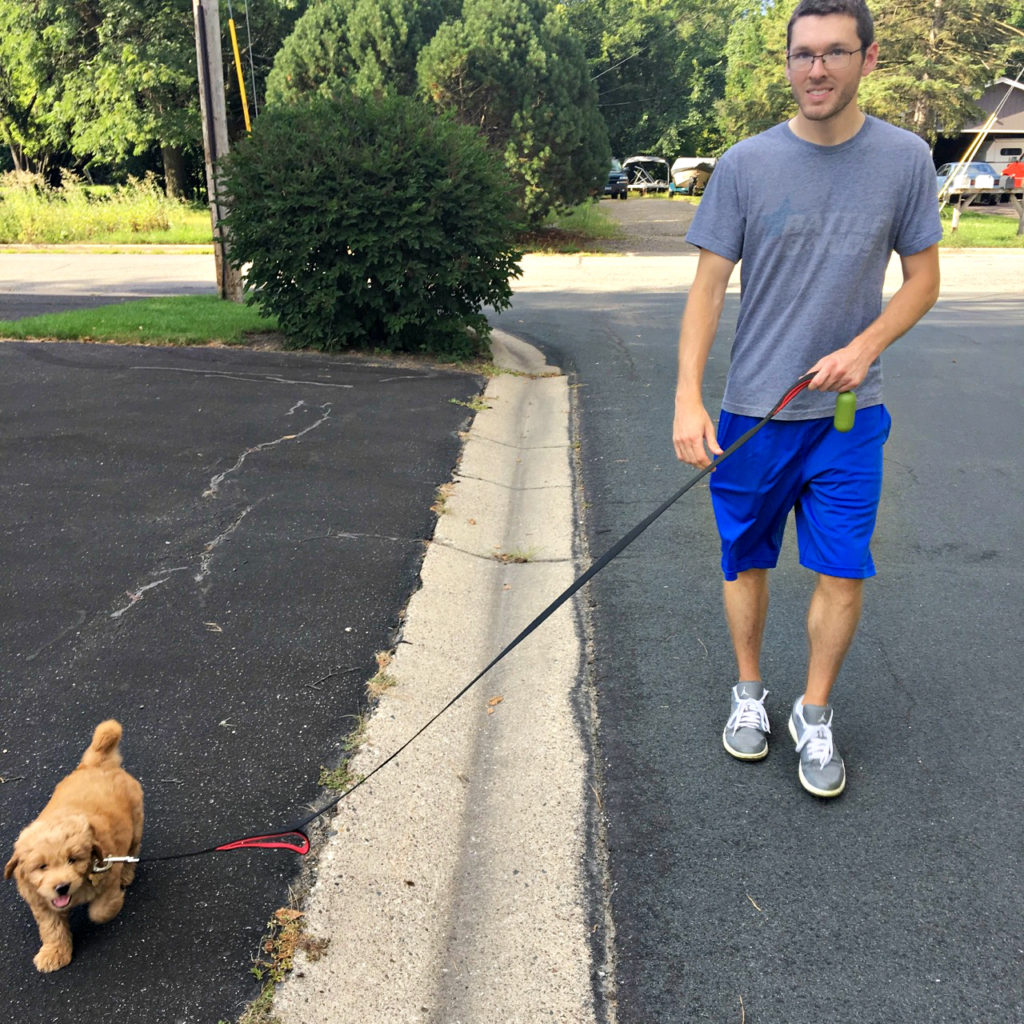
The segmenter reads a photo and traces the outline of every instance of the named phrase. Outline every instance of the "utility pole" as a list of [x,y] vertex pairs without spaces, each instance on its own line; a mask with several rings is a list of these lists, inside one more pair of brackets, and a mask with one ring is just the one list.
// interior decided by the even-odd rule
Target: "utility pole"
[[218,287],[222,299],[241,302],[243,293],[240,272],[230,265],[228,258],[229,239],[227,230],[221,222],[227,211],[227,200],[220,187],[218,162],[228,154],[228,142],[219,10],[218,0],[193,0],[200,99],[205,157],[206,178],[211,216]]

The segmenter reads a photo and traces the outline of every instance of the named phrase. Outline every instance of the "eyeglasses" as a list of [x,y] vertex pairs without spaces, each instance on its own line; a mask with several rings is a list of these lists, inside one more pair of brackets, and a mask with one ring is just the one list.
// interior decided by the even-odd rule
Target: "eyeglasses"
[[854,50],[847,50],[839,48],[833,48],[825,53],[815,54],[808,52],[787,53],[787,63],[791,70],[800,73],[805,73],[811,70],[816,60],[821,59],[823,68],[830,70],[842,70],[848,66],[853,55],[865,51],[865,46]]

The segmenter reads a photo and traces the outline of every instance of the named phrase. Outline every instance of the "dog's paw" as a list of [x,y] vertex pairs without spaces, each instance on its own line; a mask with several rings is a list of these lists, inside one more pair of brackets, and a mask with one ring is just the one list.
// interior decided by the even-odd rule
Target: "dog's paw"
[[38,971],[44,973],[56,971],[68,965],[72,958],[72,951],[70,946],[56,946],[44,945],[35,956],[33,961]]
[[122,908],[124,900],[124,892],[120,888],[101,899],[95,900],[89,903],[87,912],[90,920],[95,923],[100,924],[107,923],[117,916]]

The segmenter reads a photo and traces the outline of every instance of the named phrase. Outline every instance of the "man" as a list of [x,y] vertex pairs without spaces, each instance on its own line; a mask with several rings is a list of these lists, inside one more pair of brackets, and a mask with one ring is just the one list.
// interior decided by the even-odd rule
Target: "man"
[[[874,70],[879,56],[871,16],[862,0],[800,0],[787,29],[786,75],[799,111],[793,118],[733,147],[719,160],[686,239],[702,250],[681,324],[673,438],[678,459],[701,468],[768,411],[786,387],[807,372],[816,374],[807,389],[710,476],[712,499],[722,543],[724,606],[739,673],[722,742],[730,755],[756,761],[767,755],[769,727],[760,658],[769,600],[768,571],[776,565],[787,515],[794,510],[801,564],[818,574],[807,617],[809,651],[805,687],[793,706],[788,727],[799,755],[798,779],[807,791],[822,797],[838,796],[846,784],[845,766],[832,736],[831,692],[859,622],[864,579],[875,574],[869,550],[881,488],[882,450],[891,422],[882,401],[879,355],[926,313],[939,296],[938,243],[942,235],[929,150],[919,138],[863,113],[858,106],[859,82]],[[741,260],[741,303],[718,431],[702,403],[702,381],[732,269]],[[852,431],[841,434],[831,427],[836,393],[856,389],[858,410]],[[894,250],[901,260],[903,284],[882,309],[883,274]]]

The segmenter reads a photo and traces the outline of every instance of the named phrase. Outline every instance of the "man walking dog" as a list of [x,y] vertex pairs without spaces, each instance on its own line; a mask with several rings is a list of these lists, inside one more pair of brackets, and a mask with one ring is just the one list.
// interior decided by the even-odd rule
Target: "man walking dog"
[[[806,790],[820,797],[837,797],[846,785],[845,765],[833,739],[831,692],[860,620],[863,582],[875,572],[869,548],[881,492],[883,448],[891,422],[883,402],[880,355],[931,308],[939,292],[938,244],[942,234],[929,149],[920,138],[861,112],[858,103],[859,82],[876,68],[879,53],[870,12],[862,0],[800,0],[787,27],[786,73],[798,110],[793,118],[733,147],[719,161],[686,238],[702,250],[681,323],[673,440],[678,459],[701,468],[770,410],[776,395],[804,373],[816,374],[806,390],[709,477],[722,551],[724,606],[738,669],[723,737],[724,748],[738,759],[754,761],[767,756],[769,729],[760,659],[769,601],[769,571],[776,565],[788,514],[795,512],[800,564],[817,574],[807,617],[809,648],[806,678],[790,713],[789,729],[799,755],[798,778]],[[702,401],[702,381],[731,273],[741,263],[740,311],[717,431]],[[831,426],[837,391],[858,393],[854,429],[841,434]],[[903,283],[883,309],[882,282],[893,251],[902,263]]]

